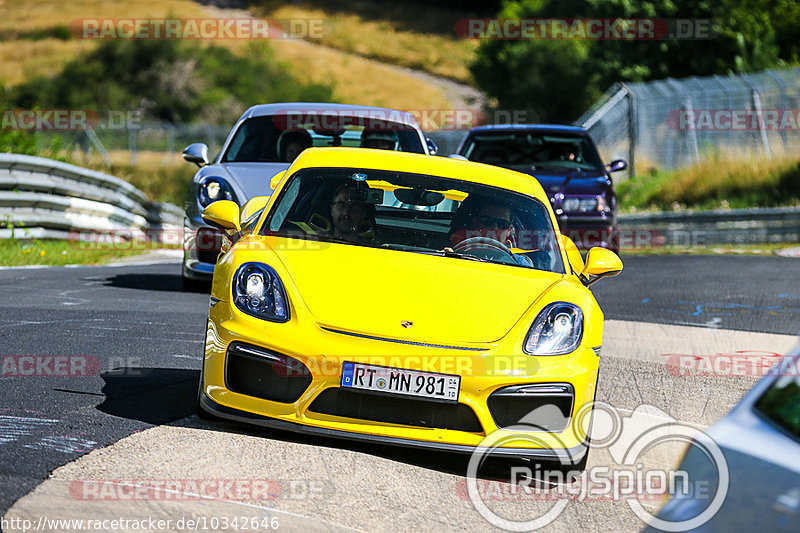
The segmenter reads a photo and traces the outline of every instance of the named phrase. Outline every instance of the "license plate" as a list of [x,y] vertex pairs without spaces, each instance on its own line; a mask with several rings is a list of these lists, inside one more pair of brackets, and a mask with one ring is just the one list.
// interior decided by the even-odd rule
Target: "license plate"
[[340,387],[394,395],[398,395],[439,400],[449,402],[457,402],[459,395],[461,377],[457,375],[394,368],[350,362],[344,362]]

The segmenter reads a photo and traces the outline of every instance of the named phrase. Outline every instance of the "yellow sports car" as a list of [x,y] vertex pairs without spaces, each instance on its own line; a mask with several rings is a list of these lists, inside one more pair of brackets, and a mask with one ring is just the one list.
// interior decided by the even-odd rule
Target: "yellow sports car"
[[587,428],[596,387],[604,316],[587,286],[602,277],[619,273],[623,264],[613,252],[599,248],[589,250],[585,264],[573,243],[561,236],[549,201],[538,182],[519,172],[467,161],[371,149],[347,148],[311,148],[302,153],[287,170],[272,179],[273,196],[255,198],[242,207],[224,200],[210,204],[202,214],[206,222],[227,231],[231,238],[215,265],[198,401],[201,414],[320,435],[471,453],[493,436],[493,453],[549,460],[567,452],[572,465],[585,462]]

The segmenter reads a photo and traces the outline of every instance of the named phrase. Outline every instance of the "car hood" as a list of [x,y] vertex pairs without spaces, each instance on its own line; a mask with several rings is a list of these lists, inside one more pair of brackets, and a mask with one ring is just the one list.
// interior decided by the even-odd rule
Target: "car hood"
[[[274,251],[290,275],[291,281],[308,309],[322,327],[370,336],[432,344],[456,345],[493,342],[502,338],[541,294],[560,279],[562,275],[537,270],[408,252],[341,244],[315,243],[322,249],[278,248]],[[408,320],[414,325],[407,328],[400,324]]]
[[608,186],[606,177],[603,173],[562,169],[538,168],[534,170],[527,166],[509,167],[516,171],[531,175],[537,179],[547,194],[551,196],[560,193],[566,195],[597,195],[604,194]]
[[256,196],[262,196],[272,194],[269,184],[272,177],[277,173],[285,170],[289,167],[290,163],[224,163],[216,166],[221,172],[214,172],[227,180],[232,186],[239,202],[242,206],[247,200]]

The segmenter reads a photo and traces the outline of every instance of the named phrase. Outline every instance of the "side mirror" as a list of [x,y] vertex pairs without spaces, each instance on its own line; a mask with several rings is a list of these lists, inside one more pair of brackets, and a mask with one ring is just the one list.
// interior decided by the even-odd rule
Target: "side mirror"
[[585,267],[584,261],[579,250],[572,240],[565,235],[561,234],[562,244],[566,252],[569,263],[575,273],[581,273]]
[[447,157],[454,159],[464,161],[468,161],[468,160],[465,156],[458,154],[451,154]]
[[240,221],[240,208],[235,202],[227,200],[219,200],[208,205],[202,213],[203,220],[210,225],[226,231],[233,231],[237,232],[241,230]]
[[278,186],[285,175],[286,171],[282,171],[277,173],[271,178],[269,185],[270,189],[270,191],[274,191]]
[[267,205],[271,197],[269,196],[258,196],[250,199],[241,209],[239,220],[242,221],[246,221],[255,215]]
[[208,146],[203,143],[194,143],[185,148],[182,153],[184,159],[188,162],[195,163],[200,167],[209,164],[208,153]]
[[606,168],[609,173],[623,170],[627,168],[627,163],[624,159],[619,159],[613,161],[606,166]]
[[587,255],[586,262],[580,277],[583,284],[588,287],[603,278],[617,275],[622,271],[623,267],[621,259],[613,252],[607,249],[599,247],[595,247],[590,249]]
[[426,142],[430,155],[436,155],[438,152],[438,147],[434,141],[430,138],[426,136]]

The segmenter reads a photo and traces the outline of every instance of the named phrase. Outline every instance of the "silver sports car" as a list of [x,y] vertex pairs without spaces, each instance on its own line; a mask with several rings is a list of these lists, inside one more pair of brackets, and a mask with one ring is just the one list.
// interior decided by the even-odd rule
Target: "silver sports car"
[[183,152],[184,159],[201,167],[188,186],[185,208],[182,278],[185,290],[201,289],[210,280],[222,242],[222,233],[202,222],[201,213],[206,206],[217,200],[232,200],[242,206],[251,198],[270,194],[273,182],[305,148],[325,146],[344,146],[393,150],[432,155],[436,153],[436,146],[424,136],[414,116],[408,112],[384,108],[338,104],[302,103],[282,103],[252,106],[243,114],[232,129],[219,154],[209,162],[208,147],[202,143],[191,144]]

